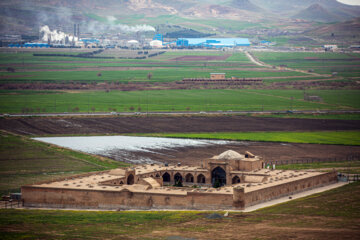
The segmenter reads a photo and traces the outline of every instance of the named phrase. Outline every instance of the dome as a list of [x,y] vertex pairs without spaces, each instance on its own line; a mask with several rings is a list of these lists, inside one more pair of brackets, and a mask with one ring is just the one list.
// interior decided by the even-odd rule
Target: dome
[[232,150],[228,150],[217,156],[214,156],[213,159],[224,160],[231,160],[238,159],[242,159],[246,156],[240,154],[237,152]]

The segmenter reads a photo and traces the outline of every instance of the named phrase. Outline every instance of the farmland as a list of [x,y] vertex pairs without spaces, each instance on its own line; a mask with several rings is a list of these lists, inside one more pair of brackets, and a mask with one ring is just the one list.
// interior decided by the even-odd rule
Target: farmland
[[191,90],[174,90],[130,91],[56,91],[4,90],[0,90],[0,113],[39,113],[62,112],[109,112],[113,111],[124,112],[144,112],[161,111],[166,112],[185,111],[265,111],[274,110],[278,111],[295,110],[340,110],[355,110],[360,108],[360,95],[358,90],[339,90],[335,91],[327,90],[312,90],[307,92],[310,94],[316,94],[323,98],[323,102],[311,102],[303,100],[303,91],[299,90],[278,90],[212,89],[195,89]]
[[[3,71],[0,74],[0,83],[10,83],[41,82],[45,83],[52,82],[59,83],[80,82],[84,83],[103,82],[129,83],[138,82],[147,82],[151,83],[160,82],[170,82],[179,81],[185,78],[200,78],[209,77],[209,72],[225,72],[228,77],[235,76],[242,78],[261,78],[274,80],[288,77],[292,78],[296,78],[314,79],[314,76],[304,73],[288,71],[282,71],[260,67],[254,64],[241,52],[203,51],[198,50],[192,51],[174,51],[170,50],[163,54],[150,58],[145,58],[152,54],[156,54],[161,51],[149,51],[145,56],[143,51],[119,50],[106,50],[98,55],[98,57],[115,57],[111,59],[65,57],[69,54],[76,55],[83,52],[85,50],[61,50],[49,52],[45,49],[41,50],[22,49],[18,50],[11,49],[0,53],[0,67]],[[39,53],[46,54],[53,53],[66,54],[61,57],[55,56],[33,56],[33,53]],[[15,72],[8,72],[4,71],[9,67],[15,69]],[[146,57],[143,59],[132,59],[137,57]],[[152,75],[150,79],[147,76],[150,71]],[[199,58],[192,59],[191,57],[203,56]]]
[[254,52],[255,56],[260,60],[268,64],[276,66],[283,65],[287,65],[288,67],[305,70],[312,70],[317,73],[322,74],[331,74],[336,72],[338,76],[347,77],[359,77],[360,73],[359,67],[360,63],[360,53],[335,53],[331,52],[325,53],[290,53],[258,52]]

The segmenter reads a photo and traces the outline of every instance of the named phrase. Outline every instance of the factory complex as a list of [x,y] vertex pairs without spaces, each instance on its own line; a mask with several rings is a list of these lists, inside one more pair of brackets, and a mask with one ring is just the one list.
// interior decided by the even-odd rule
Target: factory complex
[[39,39],[29,42],[22,42],[13,36],[7,39],[7,44],[2,41],[0,46],[14,47],[37,48],[106,48],[127,48],[131,49],[172,48],[218,48],[249,47],[251,44],[248,38],[186,38],[164,39],[162,34],[156,34],[151,38],[147,38],[139,32],[130,36],[118,33],[119,34],[106,34],[95,36],[90,33],[84,33],[80,32],[80,24],[74,24],[74,34],[68,34],[59,30],[52,30],[46,25],[40,28],[39,35]]
[[263,159],[248,152],[240,154],[232,150],[228,150],[219,155],[199,161],[199,166],[182,166],[179,162],[177,165],[159,164],[140,165],[125,169],[115,169],[108,171],[89,173],[31,185],[23,186],[21,190],[24,206],[29,207],[95,209],[185,209],[210,210],[227,209],[240,210],[259,203],[330,184],[337,182],[337,172],[292,171],[278,170],[273,167],[265,166]]

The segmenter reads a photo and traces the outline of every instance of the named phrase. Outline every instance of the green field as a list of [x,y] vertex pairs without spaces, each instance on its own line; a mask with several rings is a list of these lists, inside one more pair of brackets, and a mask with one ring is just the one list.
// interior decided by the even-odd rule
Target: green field
[[[48,56],[33,56],[33,53],[48,53],[71,54],[76,55],[85,51],[81,50],[61,50],[49,52],[45,50],[36,50],[26,49],[17,51],[13,49],[9,52],[0,52],[0,71],[0,83],[14,83],[45,82],[68,83],[72,81],[89,83],[92,82],[102,82],[107,81],[120,83],[135,82],[168,82],[179,81],[185,78],[202,78],[209,77],[209,73],[214,72],[225,72],[228,77],[234,76],[239,77],[275,77],[275,82],[277,77],[309,77],[308,74],[296,72],[286,72],[272,71],[258,66],[249,61],[244,53],[236,52],[226,52],[215,50],[209,51],[176,51],[166,50],[166,53],[155,57],[144,59],[124,59],[122,58],[145,56],[137,53],[140,51],[120,50],[106,50],[98,56],[111,56],[115,59],[101,59],[68,57]],[[186,57],[196,56],[211,57],[202,60],[180,59],[185,56]],[[220,57],[225,55],[228,57],[223,60],[210,59],[215,56]],[[7,67],[15,68],[15,72],[6,72]],[[152,74],[152,78],[148,80],[147,75],[150,71]],[[150,51],[149,53],[160,51]],[[100,71],[101,76],[97,76]]]
[[328,171],[331,169],[337,169],[335,170],[342,173],[359,174],[360,174],[360,161],[346,161],[344,162],[317,162],[313,163],[297,164],[277,165],[275,169],[291,170],[298,170],[319,169],[324,169],[324,171]]
[[146,136],[167,137],[184,138],[207,139],[220,139],[225,140],[248,141],[255,141],[278,142],[303,143],[320,144],[352,145],[360,146],[360,131],[319,131],[317,132],[235,132],[213,133],[169,133],[147,134],[140,134]]
[[[210,212],[186,211],[164,211],[160,212],[154,211],[147,212],[135,211],[108,212],[49,210],[26,210],[0,209],[0,230],[2,239],[191,239],[236,239],[240,236],[245,239],[290,239],[294,238],[313,239],[329,239],[329,235],[334,239],[356,239],[360,232],[360,224],[358,220],[360,212],[360,183],[353,183],[336,189],[302,198],[249,213],[230,213],[228,217],[220,219],[208,219]],[[222,215],[223,211],[217,213]]]
[[303,91],[299,90],[232,90],[228,89],[210,90],[197,90],[164,90],[142,91],[67,91],[34,91],[26,90],[20,91],[0,90],[0,113],[38,113],[61,112],[108,112],[115,111],[120,112],[183,111],[260,111],[274,110],[276,111],[297,110],[322,110],[326,109],[331,110],[353,110],[360,109],[360,95],[358,90],[340,90],[334,91],[328,90],[308,91],[312,94],[316,94],[322,97],[324,101],[319,103],[314,102],[303,101]]
[[359,65],[360,65],[360,53],[337,53],[333,52],[319,53],[314,53],[308,52],[304,53],[300,52],[296,53],[253,52],[254,55],[260,60],[268,64],[276,66],[282,65],[286,65],[291,68],[306,70],[312,70],[317,73],[324,74],[331,74],[334,72],[336,72],[338,76],[347,77],[359,77],[360,75]]
[[58,177],[72,175],[94,171],[100,171],[118,167],[129,166],[127,164],[109,159],[60,148],[24,137],[12,135],[4,132],[0,132],[0,194],[6,194],[10,191],[18,191],[22,185],[29,184],[45,180],[50,180]]

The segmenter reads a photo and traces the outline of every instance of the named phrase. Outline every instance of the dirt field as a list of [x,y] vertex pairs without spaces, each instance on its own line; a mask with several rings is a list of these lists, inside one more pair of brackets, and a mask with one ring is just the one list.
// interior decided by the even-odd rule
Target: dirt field
[[[257,118],[241,116],[225,116],[203,117],[199,116],[165,117],[155,116],[157,117],[127,117],[59,118],[32,118],[0,119],[0,129],[23,135],[66,134],[105,134],[128,133],[173,132],[210,132],[243,131],[304,131],[327,130],[356,130],[360,129],[360,121],[330,120],[295,119]],[[212,146],[208,147],[195,147],[158,151],[154,153],[131,153],[131,159],[144,158],[149,158],[156,161],[163,162],[175,163],[180,161],[184,164],[193,165],[198,163],[199,159],[207,158],[221,153],[226,150],[231,149],[240,152],[248,150],[263,157],[268,161],[311,159],[318,161],[323,161],[329,158],[336,158],[339,160],[345,160],[349,156],[360,156],[360,147],[352,146],[336,146],[309,144],[291,144],[256,142],[250,142],[238,143],[233,144]],[[121,153],[114,152],[112,158],[124,160]]]
[[113,159],[124,160],[125,157],[134,160],[148,158],[160,162],[174,164],[180,162],[185,165],[199,165],[201,160],[220,154],[225,151],[230,149],[242,153],[249,151],[262,157],[266,162],[287,161],[295,161],[307,160],[317,162],[325,162],[333,160],[335,157],[337,161],[344,161],[351,156],[360,156],[360,146],[321,145],[317,144],[289,144],[265,142],[234,142],[234,144],[220,145],[215,145],[203,147],[187,147],[169,150],[156,150],[152,152],[126,152],[126,154],[119,152],[112,152],[111,154]]
[[126,133],[144,133],[173,132],[223,132],[246,131],[298,131],[335,130],[360,130],[360,121],[354,120],[325,120],[303,119],[262,118],[232,115],[230,116],[156,116],[108,117],[91,117],[57,118],[4,118],[0,119],[0,129],[5,130],[19,134],[30,135],[57,134],[103,134]]
[[170,60],[175,61],[221,61],[225,60],[231,56],[231,54],[226,54],[228,55],[216,56],[199,56],[195,55],[183,56],[172,59]]

